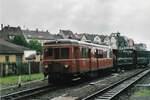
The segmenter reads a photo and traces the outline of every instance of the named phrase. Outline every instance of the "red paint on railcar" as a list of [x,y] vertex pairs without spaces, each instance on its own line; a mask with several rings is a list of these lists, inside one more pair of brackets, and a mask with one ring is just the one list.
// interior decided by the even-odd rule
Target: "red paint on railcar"
[[[57,72],[54,70],[64,69],[60,71],[65,71],[59,73],[77,74],[77,73],[80,74],[88,72],[95,71],[103,69],[112,68],[113,66],[112,56],[112,51],[108,46],[104,46],[95,44],[82,42],[74,40],[56,40],[58,41],[54,41],[45,43],[44,48],[44,55],[43,64],[45,64],[45,68],[49,68],[50,69],[45,71],[50,71],[45,73],[50,73]],[[62,67],[56,66],[59,68],[52,68],[54,63],[58,64]]]

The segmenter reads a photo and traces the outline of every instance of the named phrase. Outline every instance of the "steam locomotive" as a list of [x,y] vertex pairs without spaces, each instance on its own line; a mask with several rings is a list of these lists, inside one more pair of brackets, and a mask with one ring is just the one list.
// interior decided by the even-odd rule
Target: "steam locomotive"
[[149,51],[139,51],[132,49],[122,49],[120,50],[116,49],[112,49],[112,48],[108,46],[90,43],[80,41],[76,40],[66,39],[61,39],[57,40],[53,40],[45,43],[43,47],[43,53],[44,75],[48,75],[48,79],[49,83],[58,81],[56,82],[71,80],[75,80],[82,77],[89,77],[98,75],[98,74],[104,70],[111,71],[115,70],[116,71],[120,69],[129,69],[137,68],[137,66],[148,66],[149,63],[150,53]]

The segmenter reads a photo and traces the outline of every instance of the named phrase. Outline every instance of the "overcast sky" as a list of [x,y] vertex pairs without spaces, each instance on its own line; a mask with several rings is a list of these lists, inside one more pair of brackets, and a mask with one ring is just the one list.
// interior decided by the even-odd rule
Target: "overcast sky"
[[68,29],[78,33],[84,33],[82,32],[101,34],[109,34],[113,32],[117,32],[118,31],[124,35],[130,38],[132,38],[137,42],[143,42],[147,44],[148,46],[149,51],[150,49],[150,0],[0,0],[0,10],[1,14],[0,19],[0,23],[7,25],[16,26],[20,25],[19,26],[27,28],[32,29],[38,28],[42,30],[49,30],[49,32],[54,33],[58,33],[59,29]]

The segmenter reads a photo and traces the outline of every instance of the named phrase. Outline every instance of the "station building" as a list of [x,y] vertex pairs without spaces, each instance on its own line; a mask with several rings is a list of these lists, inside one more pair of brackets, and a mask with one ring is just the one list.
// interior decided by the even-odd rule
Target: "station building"
[[15,74],[19,74],[19,67],[21,67],[23,62],[24,62],[23,59],[24,50],[30,50],[27,48],[22,46],[16,45],[0,38],[0,76],[3,76]]

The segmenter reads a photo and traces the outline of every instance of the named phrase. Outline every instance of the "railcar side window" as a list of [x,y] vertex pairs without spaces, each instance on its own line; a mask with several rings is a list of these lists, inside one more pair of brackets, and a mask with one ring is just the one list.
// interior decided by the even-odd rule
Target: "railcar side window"
[[112,50],[109,50],[109,57],[112,58],[113,52],[112,54]]
[[83,58],[88,58],[88,54],[89,50],[88,48],[82,48],[82,49],[81,53],[82,51],[81,56]]
[[107,58],[107,51],[104,51],[103,53],[103,57],[106,58]]
[[69,58],[69,48],[62,48],[61,51],[61,58],[65,59]]
[[104,56],[103,55],[103,51],[101,50],[99,50],[99,58],[103,58]]
[[95,55],[96,58],[103,58],[103,51],[101,50],[96,50]]
[[95,52],[95,57],[98,58],[98,50],[95,50],[94,54]]

